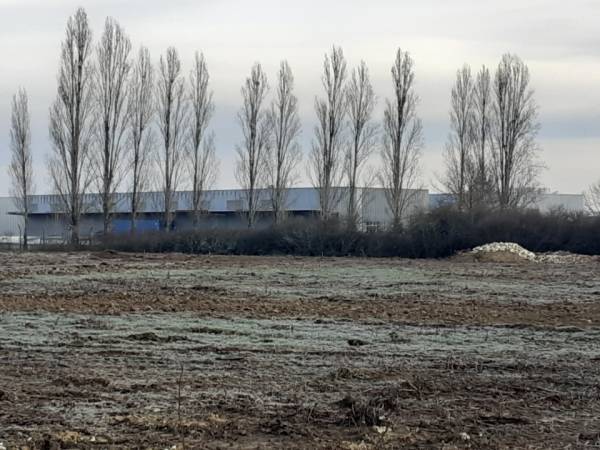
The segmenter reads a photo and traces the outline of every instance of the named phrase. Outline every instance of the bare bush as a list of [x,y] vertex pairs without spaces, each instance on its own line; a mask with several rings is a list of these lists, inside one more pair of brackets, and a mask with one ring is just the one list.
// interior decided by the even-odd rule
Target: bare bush
[[545,214],[535,210],[506,210],[460,211],[455,208],[445,207],[414,215],[401,230],[381,231],[370,233],[349,230],[342,221],[323,221],[317,218],[291,218],[281,225],[273,227],[238,230],[219,228],[177,232],[168,234],[160,232],[132,236],[112,235],[102,242],[103,248],[139,252],[182,252],[186,253],[276,255],[282,254],[316,256],[356,256],[430,258],[448,257],[460,251],[491,242],[514,242],[534,252],[563,251],[592,255],[600,255],[600,242],[597,238],[600,228],[600,218],[558,211],[551,214]]

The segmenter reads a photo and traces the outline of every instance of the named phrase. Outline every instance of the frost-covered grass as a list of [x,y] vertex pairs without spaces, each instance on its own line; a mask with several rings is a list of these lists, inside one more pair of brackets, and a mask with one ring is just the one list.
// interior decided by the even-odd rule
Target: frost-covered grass
[[[317,352],[341,353],[366,352],[378,357],[390,358],[409,355],[430,359],[439,359],[450,355],[486,358],[506,357],[523,358],[533,355],[537,358],[555,358],[559,355],[569,358],[600,356],[600,349],[592,343],[600,341],[600,329],[594,328],[579,331],[571,329],[539,329],[496,327],[442,327],[355,323],[343,321],[285,320],[266,320],[235,318],[226,319],[204,318],[190,313],[130,314],[115,316],[93,316],[73,314],[34,314],[6,313],[0,315],[0,339],[6,349],[28,346],[47,346],[50,352],[54,346],[85,344],[88,351],[110,345],[113,350],[125,350],[133,345],[154,349],[161,348],[166,352],[183,352],[187,349],[205,346],[229,348],[239,352],[261,349],[294,353]],[[356,338],[367,344],[352,348],[347,342]],[[146,333],[152,333],[152,339],[139,338]]]
[[585,295],[600,291],[600,279],[575,287],[557,278],[539,283],[524,276],[510,276],[494,265],[483,265],[482,269],[451,264],[428,266],[390,264],[386,265],[362,264],[360,260],[353,264],[336,265],[333,259],[322,265],[317,259],[312,264],[281,266],[267,264],[250,267],[218,267],[180,268],[169,266],[161,267],[153,262],[148,268],[125,268],[113,271],[55,274],[33,274],[0,281],[0,289],[7,294],[48,293],[71,291],[89,292],[107,290],[166,288],[189,289],[201,287],[239,295],[270,296],[284,299],[313,298],[367,299],[374,298],[393,298],[408,294],[442,297],[447,299],[490,298],[496,301],[512,302],[516,300],[539,304],[571,298],[578,302],[578,293]]

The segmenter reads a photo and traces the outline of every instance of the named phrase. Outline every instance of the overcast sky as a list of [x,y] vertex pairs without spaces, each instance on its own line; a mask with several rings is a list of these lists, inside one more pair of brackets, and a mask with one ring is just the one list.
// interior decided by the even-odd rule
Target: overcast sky
[[[448,132],[448,115],[450,91],[457,69],[467,62],[475,69],[484,64],[494,68],[503,52],[517,53],[529,66],[540,110],[542,157],[548,167],[541,179],[548,190],[579,194],[600,176],[600,0],[571,0],[568,5],[560,0],[386,0],[306,0],[291,3],[278,0],[96,0],[75,2],[68,0],[0,0],[0,195],[8,194],[8,133],[11,97],[20,85],[29,91],[32,120],[34,167],[38,194],[51,192],[45,162],[48,151],[48,109],[55,96],[58,56],[67,18],[80,6],[86,7],[96,41],[107,15],[116,18],[130,35],[135,49],[142,44],[148,46],[155,61],[171,44],[179,50],[187,76],[195,50],[203,51],[207,60],[217,110],[210,126],[217,134],[217,150],[222,162],[217,188],[237,187],[233,174],[236,144],[241,137],[235,117],[240,105],[240,87],[254,62],[260,62],[273,82],[280,59],[287,59],[294,71],[303,127],[302,144],[307,154],[314,126],[314,96],[321,93],[320,79],[324,54],[334,44],[342,46],[350,68],[362,59],[367,63],[378,98],[377,120],[381,119],[383,99],[391,94],[390,69],[398,46],[410,52],[415,61],[417,93],[420,97],[419,112],[424,124],[425,142],[422,163],[423,180],[429,188],[442,170],[442,151]],[[302,184],[309,184],[302,168]]]

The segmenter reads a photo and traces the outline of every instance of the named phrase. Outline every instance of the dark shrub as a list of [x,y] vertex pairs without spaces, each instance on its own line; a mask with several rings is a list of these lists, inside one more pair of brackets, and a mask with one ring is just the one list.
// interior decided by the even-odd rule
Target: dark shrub
[[515,242],[530,250],[539,252],[562,251],[595,255],[600,254],[600,218],[560,211],[544,214],[534,210],[517,210],[460,212],[450,207],[442,207],[416,216],[400,231],[367,233],[347,230],[342,223],[334,220],[325,222],[314,219],[291,219],[282,225],[254,230],[221,230],[217,229],[163,233],[154,232],[137,235],[107,235],[96,248],[138,252],[167,252],[265,255],[283,254],[317,256],[357,256],[431,258],[447,257],[457,252],[490,242],[505,241]]

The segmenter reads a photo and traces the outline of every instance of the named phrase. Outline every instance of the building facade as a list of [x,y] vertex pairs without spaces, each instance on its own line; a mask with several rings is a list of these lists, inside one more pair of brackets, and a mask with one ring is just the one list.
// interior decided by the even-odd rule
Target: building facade
[[[543,193],[538,196],[530,207],[532,209],[537,209],[543,213],[547,213],[558,209],[569,212],[585,212],[585,198],[583,194],[570,194],[548,193]],[[434,194],[429,194],[429,208],[431,209],[443,206],[453,205],[454,199],[451,194],[443,193],[436,193]]]
[[[173,229],[178,230],[189,230],[195,227],[201,229],[236,229],[245,228],[247,221],[246,214],[247,208],[246,193],[242,190],[213,190],[205,192],[202,204],[202,213],[198,224],[194,226],[194,217],[192,209],[192,191],[175,192],[173,206],[174,214]],[[29,217],[29,234],[45,240],[65,240],[69,234],[68,218],[62,213],[61,199],[55,195],[32,195],[31,210]],[[384,189],[360,188],[356,197],[359,227],[381,228],[390,221]],[[161,230],[164,208],[164,195],[160,192],[148,192],[141,195],[141,205],[136,221],[136,230],[142,231]],[[314,188],[292,188],[288,190],[285,211],[289,217],[311,217],[319,214],[319,191]],[[86,194],[83,199],[84,207],[79,228],[82,238],[95,236],[102,232],[103,226],[100,195],[94,194]],[[131,195],[127,193],[115,194],[111,225],[112,232],[129,232],[131,228]],[[267,189],[257,191],[258,203],[255,226],[259,228],[270,226],[273,222],[271,192]],[[428,208],[428,194],[426,190],[414,190],[405,213],[405,217]],[[333,214],[341,218],[347,216],[349,193],[347,188],[339,188],[336,197],[338,201]]]
[[0,241],[3,238],[8,238],[20,235],[22,231],[24,222],[23,217],[19,215],[11,214],[15,212],[16,207],[12,197],[0,197]]
[[[212,190],[206,192],[202,203],[202,213],[198,224],[194,226],[194,217],[192,209],[192,191],[182,191],[174,193],[174,219],[173,226],[174,230],[207,229],[240,229],[246,227],[246,196],[244,190]],[[45,241],[63,241],[68,239],[70,231],[67,217],[63,214],[61,199],[55,195],[33,195],[31,199],[31,212],[29,216],[29,236]],[[356,196],[359,229],[367,231],[384,229],[392,222],[384,188],[360,188]],[[141,195],[141,204],[135,227],[138,232],[160,230],[163,222],[164,198],[162,192],[146,192]],[[289,217],[308,217],[320,215],[319,191],[313,187],[301,188],[288,189],[285,211]],[[103,230],[103,221],[101,209],[101,197],[97,194],[86,194],[83,199],[84,207],[80,223],[80,236],[84,239],[98,236]],[[409,200],[403,214],[404,221],[417,213],[445,204],[452,204],[452,197],[447,194],[431,194],[426,190],[411,190],[408,196]],[[535,207],[544,212],[559,208],[570,211],[584,211],[584,195],[546,194],[540,197]],[[112,232],[119,233],[129,232],[131,228],[131,195],[127,193],[115,194],[111,225]],[[24,219],[18,215],[11,198],[1,198],[0,203],[0,234],[19,236]],[[268,189],[258,190],[258,203],[255,227],[269,227],[273,222],[271,194]],[[337,195],[338,200],[334,214],[343,219],[347,215],[349,195],[348,188],[338,188]]]

